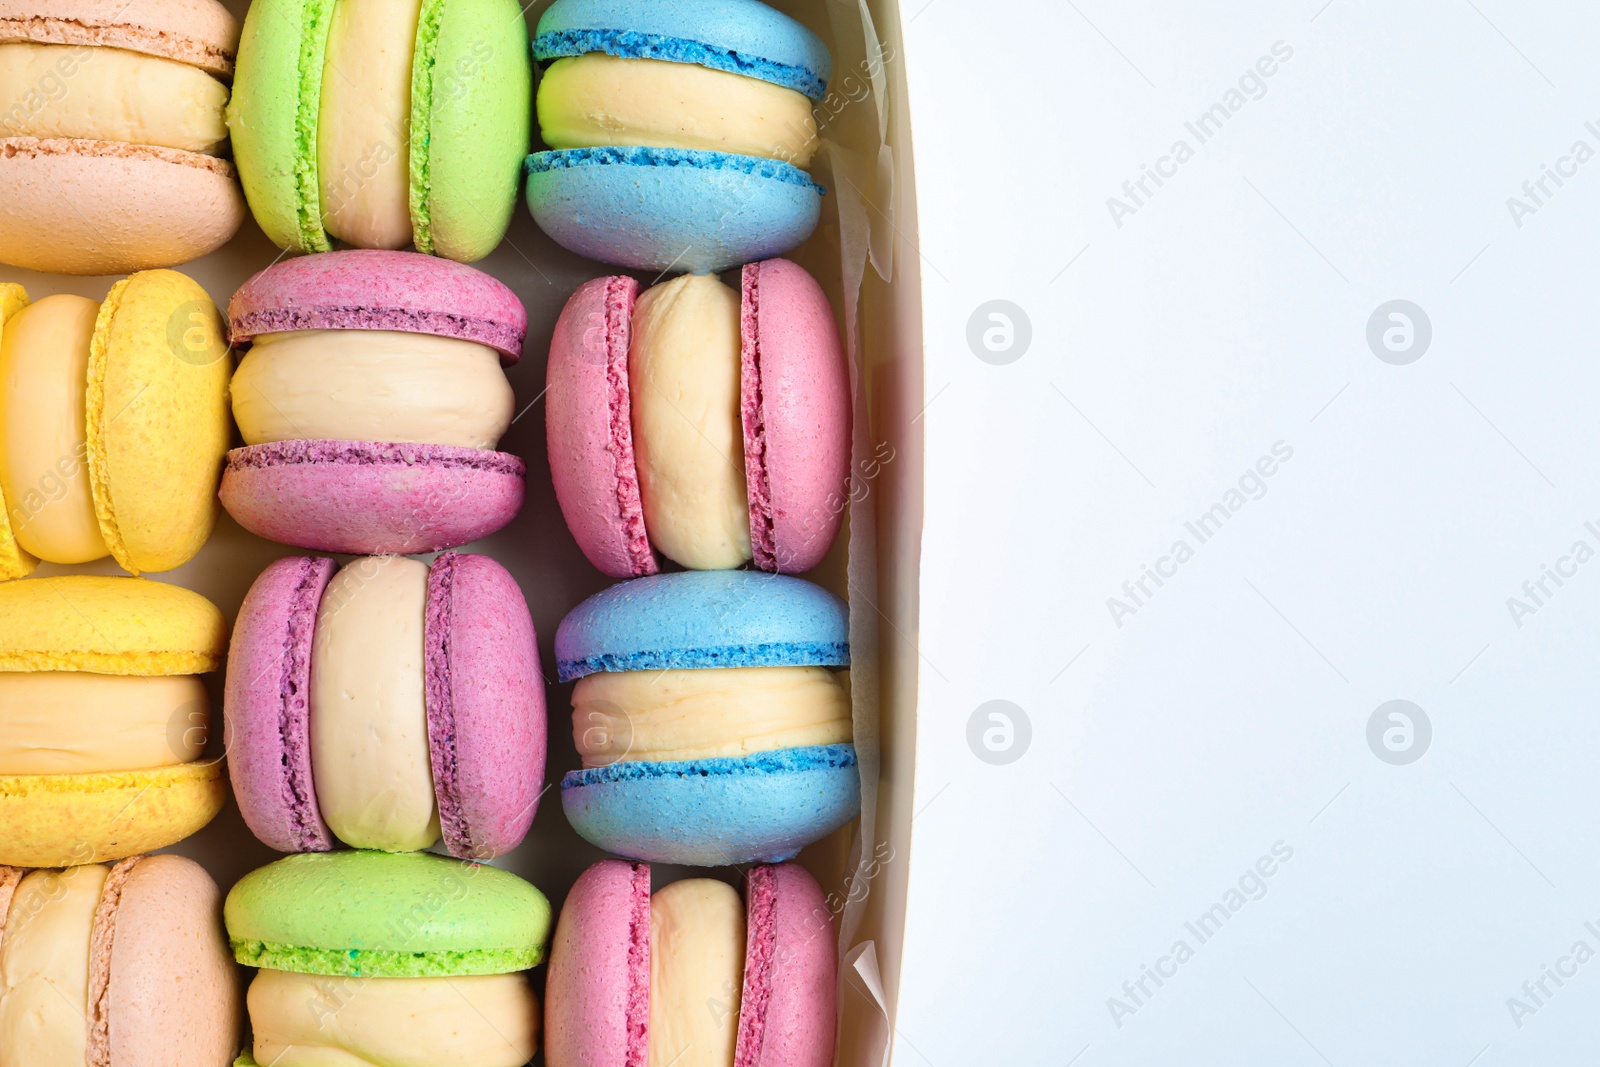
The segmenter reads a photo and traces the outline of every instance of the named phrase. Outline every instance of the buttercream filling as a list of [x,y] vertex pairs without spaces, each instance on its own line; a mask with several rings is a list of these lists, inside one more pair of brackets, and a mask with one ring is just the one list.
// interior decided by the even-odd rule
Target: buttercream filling
[[438,335],[379,330],[304,330],[258,336],[232,378],[232,406],[243,437],[248,446],[286,440],[336,440],[431,444],[492,449],[509,426],[514,412],[514,394],[494,349],[473,342]]
[[253,1056],[258,1064],[280,1067],[436,1067],[445,1063],[478,1067],[520,1067],[533,1057],[538,1039],[539,1003],[524,974],[423,978],[361,978],[321,976],[262,969],[251,983],[246,999],[253,1031]]
[[114,141],[210,154],[218,154],[229,140],[223,113],[230,93],[223,83],[203,70],[174,60],[110,47],[19,42],[0,44],[0,137],[69,138]]
[[733,1067],[739,1017],[746,943],[745,911],[737,891],[725,883],[710,879],[686,879],[666,886],[651,897],[648,1067]]
[[740,295],[713,276],[689,274],[655,286],[639,295],[633,314],[629,360],[633,439],[646,530],[653,545],[669,558],[690,569],[731,569],[751,559],[740,400]]
[[852,736],[852,711],[842,675],[815,665],[594,673],[578,681],[573,694],[573,737],[585,767],[603,767],[619,761],[674,761],[737,756],[778,749],[850,743]]
[[210,723],[209,700],[201,679],[191,676],[158,677],[114,676],[75,672],[35,672],[27,673],[0,673],[0,775],[87,774],[172,766],[199,758],[204,750]]
[[424,621],[428,566],[412,558],[388,556],[357,559],[337,573],[327,586],[319,606],[312,653],[309,715],[313,778],[320,811],[334,834],[350,846],[395,851],[427,849],[440,838],[440,825],[432,779],[424,694]]
[[759,79],[687,63],[620,57],[594,52],[556,60],[543,72],[537,96],[537,114],[543,140],[553,149],[611,146],[644,146],[712,150],[782,160],[804,169],[820,145],[810,103],[802,93]]
[[60,871],[40,870],[25,874],[12,898],[0,944],[0,1064],[34,1067],[83,1067],[87,1059],[90,968],[90,940],[94,917],[109,870],[101,865],[84,865]]
[[62,294],[40,299],[9,320],[0,336],[0,480],[12,529],[21,548],[42,559],[69,565],[91,561],[109,554],[96,515],[86,460],[85,400],[89,354],[99,304],[84,297]]
[[337,0],[327,39],[319,109],[317,144],[318,179],[324,228],[332,235],[359,247],[397,249],[412,245],[409,160],[412,64],[421,0]]

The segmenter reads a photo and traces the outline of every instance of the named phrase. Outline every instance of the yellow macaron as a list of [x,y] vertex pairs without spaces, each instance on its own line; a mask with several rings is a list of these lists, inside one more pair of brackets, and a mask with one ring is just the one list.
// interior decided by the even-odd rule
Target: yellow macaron
[[202,758],[211,718],[201,674],[219,668],[226,646],[226,625],[219,609],[204,597],[186,589],[137,578],[72,575],[0,584],[0,785],[0,866],[57,867],[112,861],[175,843],[206,825],[222,807],[225,790],[221,760]]
[[231,370],[221,315],[205,291],[193,280],[169,269],[137,273],[115,284],[102,303],[63,293],[31,303],[21,285],[0,283],[0,580],[23,577],[42,559],[67,565],[111,556],[130,573],[171,570],[190,559],[207,539],[218,516],[217,488],[230,431],[227,389]]

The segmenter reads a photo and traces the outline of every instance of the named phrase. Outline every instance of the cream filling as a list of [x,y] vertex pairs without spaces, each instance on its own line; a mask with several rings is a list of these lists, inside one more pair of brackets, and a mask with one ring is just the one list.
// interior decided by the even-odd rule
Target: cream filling
[[469,341],[426,334],[373,330],[307,330],[258,336],[232,378],[232,407],[244,441],[250,445],[287,440],[322,440],[409,442],[492,449],[511,424],[515,397],[494,349]]
[[585,767],[605,766],[620,761],[671,761],[738,756],[777,749],[848,743],[852,738],[852,709],[842,676],[816,665],[595,673],[580,679],[573,692],[574,741]]
[[691,274],[654,286],[639,296],[633,313],[629,365],[633,437],[646,529],[652,543],[666,556],[689,569],[730,569],[751,560],[740,402],[741,349],[740,294],[711,276]]
[[0,338],[0,482],[13,532],[21,548],[35,556],[55,563],[74,564],[97,560],[108,554],[95,512],[86,459],[85,397],[89,354],[99,303],[79,296],[62,294],[42,298],[8,321]]
[[229,139],[223,113],[229,97],[228,87],[205,71],[174,60],[114,48],[20,42],[0,45],[0,137],[84,138],[157,146],[217,155]]
[[335,574],[320,602],[313,644],[310,691],[310,732],[314,786],[322,816],[336,835],[350,846],[395,851],[425,850],[439,839],[440,829],[429,755],[424,688],[424,621],[428,566],[405,556],[359,558]]
[[253,1032],[253,1056],[258,1064],[276,1067],[435,1067],[449,1063],[479,1067],[520,1067],[534,1056],[538,1035],[540,1005],[524,974],[426,978],[358,978],[321,976],[262,969],[248,988],[247,1001]]
[[402,249],[412,244],[409,161],[412,61],[421,0],[337,0],[327,39],[318,121],[317,164],[324,227],[330,234],[360,248]]
[[85,865],[61,871],[33,871],[24,876],[14,893],[0,943],[0,1064],[33,1067],[83,1067],[87,1058],[90,939],[93,919],[109,869],[100,865]]
[[687,63],[615,57],[598,52],[557,60],[544,71],[537,94],[537,114],[543,140],[553,149],[605,146],[646,146],[712,150],[783,160],[804,169],[820,145],[810,103],[802,93],[759,79]]
[[746,914],[738,893],[724,882],[700,878],[677,881],[656,892],[651,899],[648,1067],[729,1067],[733,1064],[741,999],[746,945]]
[[0,775],[88,774],[172,766],[200,758],[207,740],[210,718],[209,700],[201,679],[191,676],[161,677],[113,676],[71,672],[37,672],[29,673],[0,673]]

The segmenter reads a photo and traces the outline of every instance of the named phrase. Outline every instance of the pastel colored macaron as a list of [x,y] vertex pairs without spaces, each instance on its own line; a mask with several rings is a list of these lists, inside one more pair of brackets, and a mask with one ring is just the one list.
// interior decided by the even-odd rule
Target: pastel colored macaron
[[828,301],[811,275],[785,259],[745,265],[739,292],[710,275],[684,275],[640,292],[639,284],[627,275],[595,279],[576,290],[556,323],[547,368],[547,439],[556,494],[569,528],[592,564],[614,578],[659,572],[661,555],[693,569],[731,569],[752,561],[763,571],[802,572],[818,565],[835,540],[845,509],[852,415],[848,370]]
[[522,162],[529,144],[532,79],[526,24],[517,0],[255,0],[246,14],[228,120],[237,164],[251,210],[266,235],[283,249],[327,252],[336,240],[358,248],[415,249],[466,263],[480,259],[500,244],[515,206]]
[[243,223],[245,204],[233,166],[225,158],[229,136],[223,120],[240,26],[217,0],[0,0],[0,261],[39,271],[84,275],[117,274],[184,263],[224,245]]
[[543,67],[536,107],[542,139],[550,149],[528,156],[527,200],[535,220],[558,243],[592,259],[636,269],[714,271],[780,254],[800,244],[817,225],[824,190],[804,171],[820,144],[812,104],[824,96],[832,65],[828,50],[811,30],[756,0],[683,0],[669,5],[640,0],[558,0],[540,17],[532,48]]
[[201,595],[182,588],[135,578],[71,575],[0,584],[0,794],[0,864],[27,867],[62,867],[116,860],[175,843],[205,826],[220,810],[224,797],[221,761],[202,758],[210,721],[209,701],[199,675],[219,668],[226,645],[226,627],[220,611]]
[[355,847],[399,851],[426,849],[442,839],[453,856],[487,860],[520,844],[532,821],[542,785],[546,745],[545,696],[533,623],[519,588],[505,569],[487,557],[446,552],[429,565],[404,557],[367,557],[339,569],[327,558],[289,556],[270,565],[253,584],[241,608],[230,648],[224,701],[232,785],[244,820],[263,842],[283,852],[330,851],[339,839]]
[[831,593],[800,579],[749,571],[700,571],[656,575],[618,584],[584,601],[561,621],[555,641],[560,680],[578,682],[573,692],[573,737],[584,767],[562,777],[562,805],[574,830],[600,848],[631,859],[705,866],[784,861],[858,815],[861,793],[846,677],[831,669],[849,665],[848,607]]
[[472,1064],[476,1067],[522,1067],[537,1051],[539,1002],[524,972],[544,961],[551,920],[550,904],[539,890],[509,872],[426,853],[353,852],[292,855],[244,876],[227,895],[223,914],[236,961],[259,969],[246,996],[254,1043],[237,1062],[240,1066],[315,1067],[336,1063],[411,1064]]
[[0,973],[8,979],[0,985],[0,1061],[9,1064],[83,1064],[87,1067],[143,1067],[166,1064],[224,1067],[236,1053],[240,1026],[240,1001],[233,963],[220,920],[221,893],[201,866],[177,855],[131,856],[111,866],[90,865],[61,870],[24,870],[0,866]]
[[351,250],[285,260],[254,275],[234,294],[228,309],[234,346],[249,346],[232,382],[232,407],[246,446],[228,453],[220,489],[223,506],[246,529],[265,538],[313,550],[362,554],[429,552],[466,544],[506,526],[524,502],[524,463],[493,448],[514,419],[515,398],[503,368],[519,360],[527,323],[526,311],[508,286],[471,267],[411,252]]
[[744,902],[732,886],[712,879],[683,879],[651,893],[651,871],[645,864],[605,859],[582,873],[565,900],[552,944],[546,990],[546,1063],[551,1067],[629,1067],[680,1062],[748,1067],[824,1067],[833,1062],[837,963],[832,915],[819,885],[805,869],[793,864],[753,867],[746,873]]
[[30,304],[23,286],[0,282],[0,580],[27,575],[41,560],[74,565],[110,556],[131,573],[170,570],[189,560],[208,538],[219,514],[215,494],[230,431],[227,396],[230,368],[220,315],[203,289],[190,278],[171,270],[141,272],[114,284],[103,303],[61,293]]

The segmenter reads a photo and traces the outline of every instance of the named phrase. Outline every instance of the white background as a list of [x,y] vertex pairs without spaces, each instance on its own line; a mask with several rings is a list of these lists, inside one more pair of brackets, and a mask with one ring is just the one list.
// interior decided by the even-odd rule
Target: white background
[[[915,154],[929,405],[920,634],[883,637],[916,644],[921,702],[906,949],[900,973],[897,1064],[1573,1064],[1591,1061],[1600,1003],[1600,959],[1588,962],[1518,1027],[1506,1002],[1581,940],[1600,953],[1600,847],[1596,709],[1600,561],[1590,562],[1518,627],[1506,601],[1563,555],[1600,515],[1600,384],[1591,311],[1600,281],[1600,159],[1588,162],[1518,228],[1506,202],[1581,139],[1598,152],[1600,12],[1588,5],[1473,0],[1206,4],[910,0],[902,11]],[[1409,366],[1381,362],[1365,339],[1373,310],[1394,298],[1416,302],[1432,323],[1432,345]],[[1432,744],[1409,766],[1384,763],[1367,744],[1368,717],[1390,699],[1413,700],[1432,722]],[[967,745],[968,717],[991,699],[1015,701],[1031,722],[1032,742],[1014,763],[987,765]],[[1013,301],[1031,324],[1032,342],[1014,363],[983,363],[967,345],[968,317],[990,299]],[[1294,454],[1207,544],[1183,530],[1281,440]],[[1280,841],[1293,855],[1207,944],[1184,929]],[[1203,147],[1185,128],[1281,40],[1294,53]],[[1105,602],[1182,537],[1196,553],[1119,628]],[[1196,154],[1118,228],[1106,202],[1182,137]],[[1182,937],[1196,954],[1117,1026],[1107,1002]]]

